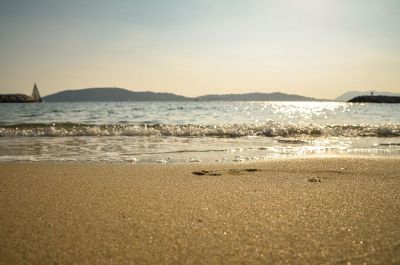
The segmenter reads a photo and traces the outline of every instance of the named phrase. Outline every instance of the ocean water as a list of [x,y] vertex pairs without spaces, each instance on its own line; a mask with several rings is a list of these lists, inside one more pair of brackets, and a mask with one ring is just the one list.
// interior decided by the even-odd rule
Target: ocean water
[[361,156],[400,156],[400,104],[359,104],[336,102],[106,102],[90,103],[83,103],[0,104],[0,162],[9,161],[102,162],[163,163],[242,162],[294,156],[350,155]]

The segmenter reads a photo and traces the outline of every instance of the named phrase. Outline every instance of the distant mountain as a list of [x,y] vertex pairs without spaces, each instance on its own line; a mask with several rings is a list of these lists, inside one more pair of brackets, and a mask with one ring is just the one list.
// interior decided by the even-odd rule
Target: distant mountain
[[113,101],[181,101],[190,100],[190,98],[169,93],[141,92],[136,92],[125,89],[119,88],[86,88],[88,89],[72,90],[68,90],[49,95],[43,98],[45,102],[80,102]]
[[63,91],[43,97],[45,102],[79,102],[112,101],[318,101],[318,99],[295,95],[291,95],[277,92],[275,93],[258,93],[236,94],[207,95],[194,98],[186,97],[170,93],[158,93],[146,91],[147,92],[136,92],[121,88],[85,88],[87,89],[73,90],[69,90]]
[[237,94],[233,94],[211,95],[207,95],[196,98],[196,100],[203,101],[318,101],[318,99],[295,95],[286,94],[278,92],[273,93],[257,93]]
[[369,90],[371,91],[351,91],[347,92],[340,96],[335,99],[337,101],[343,101],[345,102],[350,100],[356,97],[361,96],[371,95],[371,93],[372,91],[374,95],[391,96],[400,96],[400,93],[385,92],[379,91]]

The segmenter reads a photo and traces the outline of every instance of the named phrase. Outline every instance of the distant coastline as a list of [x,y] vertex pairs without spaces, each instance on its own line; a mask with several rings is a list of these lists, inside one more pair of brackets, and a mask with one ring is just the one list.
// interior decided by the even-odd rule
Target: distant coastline
[[47,102],[94,102],[98,101],[102,102],[107,101],[322,101],[319,99],[297,95],[286,94],[278,92],[272,93],[257,93],[235,94],[207,95],[196,97],[187,97],[170,93],[159,93],[147,91],[143,92],[136,92],[121,88],[109,88],[90,88],[75,90],[67,90],[55,93],[44,97],[43,99]]
[[338,97],[333,100],[308,97],[295,94],[288,94],[279,92],[265,93],[258,92],[238,94],[209,94],[196,97],[190,97],[179,95],[172,93],[167,93],[147,91],[132,91],[124,88],[110,87],[87,88],[72,90],[66,90],[54,93],[41,98],[37,88],[33,88],[32,96],[21,94],[0,94],[0,103],[16,103],[51,102],[101,102],[158,101],[214,101],[316,101],[361,102],[386,103],[398,103],[400,97],[399,93],[384,92],[378,91],[368,91],[364,92],[356,91],[349,91]]

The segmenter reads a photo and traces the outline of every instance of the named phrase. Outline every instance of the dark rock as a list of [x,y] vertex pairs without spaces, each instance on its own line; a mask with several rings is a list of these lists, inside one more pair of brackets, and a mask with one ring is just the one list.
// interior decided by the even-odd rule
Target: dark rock
[[28,103],[37,102],[32,97],[22,94],[0,94],[0,103]]

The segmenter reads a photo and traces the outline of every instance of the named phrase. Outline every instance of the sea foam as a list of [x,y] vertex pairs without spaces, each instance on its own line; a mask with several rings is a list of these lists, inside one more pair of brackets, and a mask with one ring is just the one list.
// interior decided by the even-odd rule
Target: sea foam
[[313,124],[305,125],[282,124],[271,121],[270,122],[255,124],[234,124],[212,125],[194,125],[190,124],[182,125],[164,125],[160,124],[154,125],[141,124],[137,125],[103,124],[99,125],[87,124],[60,123],[42,124],[21,124],[0,126],[0,137],[16,137],[20,136],[31,137],[39,137],[43,136],[48,137],[95,136],[163,136],[186,137],[233,137],[256,136],[275,137],[279,136],[284,137],[309,136],[311,137],[328,136],[341,137],[339,136],[352,137],[400,137],[400,124],[369,125],[365,124],[355,125],[343,125],[339,124],[317,125]]

